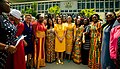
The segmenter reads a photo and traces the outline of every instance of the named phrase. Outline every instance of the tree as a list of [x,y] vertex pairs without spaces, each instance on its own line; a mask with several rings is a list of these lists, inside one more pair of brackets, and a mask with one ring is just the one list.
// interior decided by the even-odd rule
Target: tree
[[60,13],[60,7],[56,5],[52,7],[51,6],[48,10],[48,13],[57,15],[58,14]]
[[92,15],[96,13],[94,10],[95,9],[84,9],[80,11],[80,15],[84,17],[88,17],[88,18]]
[[22,9],[22,13],[25,14],[33,14],[31,15],[35,17],[37,13],[37,3],[35,1],[33,4],[32,2],[31,8],[26,7],[25,9]]

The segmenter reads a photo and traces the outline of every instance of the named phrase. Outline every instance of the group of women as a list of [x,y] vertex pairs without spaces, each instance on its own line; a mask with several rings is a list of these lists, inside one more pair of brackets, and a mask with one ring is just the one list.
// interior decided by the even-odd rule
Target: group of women
[[[108,12],[105,14],[106,20],[105,24],[100,18],[98,14],[93,14],[90,18],[82,17],[76,17],[72,23],[72,17],[70,16],[66,17],[57,17],[56,19],[49,17],[45,19],[44,18],[40,13],[36,17],[37,21],[32,21],[32,17],[31,14],[26,14],[24,18],[24,21],[21,22],[21,11],[17,10],[14,9],[10,11],[10,6],[8,1],[6,0],[0,0],[0,11],[0,33],[1,37],[0,38],[0,69],[26,69],[26,67],[29,69],[33,66],[37,69],[40,69],[40,66],[46,66],[46,62],[51,62],[49,63],[56,61],[56,64],[64,64],[64,58],[68,58],[67,59],[69,63],[72,59],[75,63],[79,64],[81,63],[87,65],[91,69],[119,69],[120,67],[119,65],[120,63],[119,57],[120,53],[120,31],[119,33],[120,25],[120,13],[119,11],[116,15],[114,12]],[[16,47],[15,45],[15,40],[19,38],[22,35],[27,35],[23,40],[22,39]],[[2,12],[9,13],[8,18]],[[25,62],[25,54],[27,57],[27,62]],[[32,64],[31,60],[32,61],[34,62]]]

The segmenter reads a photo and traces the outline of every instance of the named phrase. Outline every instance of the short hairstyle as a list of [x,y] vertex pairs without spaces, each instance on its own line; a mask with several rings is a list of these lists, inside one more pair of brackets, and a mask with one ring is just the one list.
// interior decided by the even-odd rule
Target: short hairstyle
[[30,14],[25,14],[24,17],[27,18],[25,17],[30,16],[32,19],[32,15]]

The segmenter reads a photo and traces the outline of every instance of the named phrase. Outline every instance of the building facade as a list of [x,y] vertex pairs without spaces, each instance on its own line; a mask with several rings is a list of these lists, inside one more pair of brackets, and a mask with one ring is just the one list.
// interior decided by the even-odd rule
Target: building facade
[[[61,11],[60,12],[64,14],[65,13],[71,13],[69,14],[75,13],[73,14],[77,13],[75,14],[79,13],[82,9],[90,9],[94,8],[96,12],[109,12],[109,11],[111,12],[120,10],[120,0],[71,0],[67,1],[63,0],[55,0],[57,1],[53,0],[50,0],[46,1],[36,1],[38,4],[36,8],[37,8],[37,12],[40,13],[42,13],[47,14],[48,12],[48,8],[49,8],[56,5],[60,7]],[[29,8],[31,8],[31,6],[33,2],[23,2],[21,3],[15,3],[11,4],[11,8],[14,9],[23,10],[21,9],[26,9],[26,7]]]

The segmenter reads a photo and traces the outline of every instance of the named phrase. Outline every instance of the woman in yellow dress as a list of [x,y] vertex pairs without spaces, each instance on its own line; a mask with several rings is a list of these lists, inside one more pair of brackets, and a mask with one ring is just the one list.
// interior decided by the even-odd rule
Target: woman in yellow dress
[[[65,41],[66,29],[64,25],[63,26],[62,21],[60,17],[58,17],[57,22],[57,23],[54,28],[56,37],[55,38],[55,52],[57,52],[57,64],[61,63],[62,65],[63,63],[63,53],[65,50]],[[59,57],[60,55],[61,52],[61,57]]]
[[67,22],[68,20],[66,28],[67,29],[66,34],[66,56],[68,53],[68,62],[70,62],[70,59],[72,50],[75,37],[76,31],[76,25],[73,23],[71,23],[72,19],[70,15],[69,17],[68,15]]

